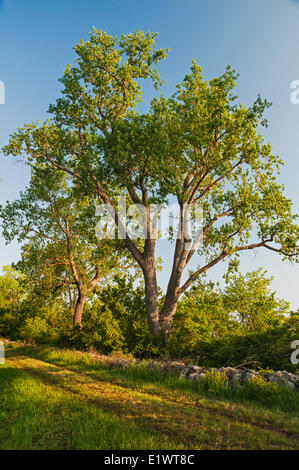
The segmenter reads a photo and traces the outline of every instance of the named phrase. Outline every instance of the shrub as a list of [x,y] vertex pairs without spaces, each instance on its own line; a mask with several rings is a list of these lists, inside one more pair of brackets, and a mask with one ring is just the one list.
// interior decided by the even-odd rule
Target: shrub
[[26,341],[31,344],[35,342],[47,342],[50,338],[50,329],[48,324],[45,319],[38,317],[33,318],[27,318],[19,331],[20,338]]
[[77,349],[88,350],[93,347],[98,351],[102,353],[107,354],[115,350],[122,350],[124,347],[124,340],[118,322],[113,316],[108,306],[105,306],[99,301],[90,308],[87,308],[84,314],[84,319],[82,328],[76,327],[69,330],[65,333],[64,338],[67,344]]

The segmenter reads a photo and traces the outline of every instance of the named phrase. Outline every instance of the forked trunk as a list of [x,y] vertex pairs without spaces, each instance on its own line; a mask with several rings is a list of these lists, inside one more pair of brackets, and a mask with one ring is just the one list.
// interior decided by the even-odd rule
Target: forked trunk
[[144,271],[145,285],[145,301],[148,321],[151,333],[154,335],[161,335],[161,336],[165,345],[169,338],[173,317],[176,311],[179,295],[177,295],[177,290],[172,286],[167,290],[163,307],[159,312],[158,297],[156,275],[155,269]]
[[[166,344],[169,338],[171,331],[172,322],[176,311],[179,298],[181,294],[180,283],[183,271],[183,264],[180,265],[177,253],[175,255],[173,268],[168,285],[163,307],[160,314],[160,327],[164,342]],[[179,241],[177,245],[178,248]]]

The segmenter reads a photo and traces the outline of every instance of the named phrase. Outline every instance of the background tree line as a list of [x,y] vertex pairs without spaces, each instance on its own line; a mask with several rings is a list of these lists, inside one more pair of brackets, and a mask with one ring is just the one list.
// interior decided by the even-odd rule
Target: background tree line
[[[222,289],[209,281],[200,281],[189,290],[179,303],[170,337],[166,347],[151,334],[147,321],[144,303],[144,286],[141,279],[131,274],[124,275],[120,270],[108,284],[96,287],[86,300],[82,328],[73,328],[73,312],[74,306],[69,298],[68,285],[58,291],[49,287],[49,272],[41,274],[40,268],[33,279],[31,270],[24,272],[24,265],[22,261],[14,267],[6,267],[5,272],[0,278],[0,334],[11,339],[20,339],[32,343],[49,343],[88,350],[92,348],[101,353],[129,353],[141,358],[156,357],[189,358],[197,361],[201,364],[213,367],[244,364],[250,367],[257,367],[288,370],[296,372],[299,367],[290,363],[290,343],[298,338],[299,312],[289,312],[289,303],[280,299],[271,290],[271,279],[261,270],[245,274],[234,274]],[[160,292],[160,299],[163,303],[163,296]]]

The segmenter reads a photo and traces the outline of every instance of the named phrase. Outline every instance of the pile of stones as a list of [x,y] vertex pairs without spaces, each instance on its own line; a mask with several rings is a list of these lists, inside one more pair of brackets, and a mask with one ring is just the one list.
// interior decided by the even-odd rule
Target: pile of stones
[[166,375],[171,375],[190,380],[199,381],[205,379],[209,373],[217,373],[223,375],[228,382],[229,386],[233,389],[238,385],[242,385],[247,383],[255,377],[260,377],[266,382],[277,384],[279,386],[294,390],[299,391],[299,376],[286,371],[266,372],[259,372],[243,367],[244,366],[239,367],[207,368],[194,365],[187,365],[183,362],[169,361],[152,361],[148,363],[147,367],[154,370],[155,369],[160,371]]

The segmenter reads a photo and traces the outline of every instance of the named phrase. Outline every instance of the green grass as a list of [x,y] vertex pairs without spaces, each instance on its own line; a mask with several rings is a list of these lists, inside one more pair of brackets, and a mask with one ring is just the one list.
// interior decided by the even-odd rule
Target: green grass
[[115,414],[93,407],[79,399],[67,395],[63,392],[45,385],[35,378],[18,369],[0,367],[1,389],[0,449],[112,449],[165,448],[163,447],[174,448],[172,444],[166,440],[154,435],[146,429],[142,430],[120,418]]
[[[71,350],[57,350],[47,347],[34,347],[26,346],[26,355],[57,365],[93,375],[98,378],[109,380],[113,380],[121,385],[134,386],[153,387],[168,388],[184,392],[190,392],[203,396],[236,403],[241,403],[274,410],[280,410],[289,412],[299,417],[299,394],[294,391],[279,387],[275,384],[267,383],[261,380],[257,379],[245,385],[237,387],[233,393],[228,384],[220,374],[207,374],[207,379],[199,382],[188,380],[178,378],[170,375],[166,376],[157,370],[150,370],[147,366],[147,361],[141,362],[128,368],[112,368],[108,365],[93,358],[87,353],[81,353]],[[25,350],[21,348],[21,354]]]
[[6,365],[0,367],[0,449],[298,449],[298,403],[291,392],[273,388],[272,392],[262,384],[254,383],[237,390],[234,396],[223,381],[216,377],[211,377],[202,384],[166,377],[156,371],[149,371],[143,363],[127,369],[111,368],[85,354],[80,355],[73,351],[57,351],[46,347],[36,348],[11,345],[6,348]]

